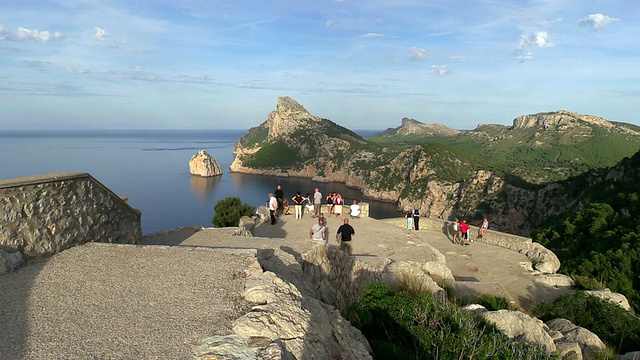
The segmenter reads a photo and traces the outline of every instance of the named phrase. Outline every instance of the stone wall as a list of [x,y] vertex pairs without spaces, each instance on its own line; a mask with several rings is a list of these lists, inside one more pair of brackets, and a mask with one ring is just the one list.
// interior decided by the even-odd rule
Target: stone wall
[[113,243],[138,243],[142,236],[140,212],[129,206],[125,199],[118,196],[87,173],[57,173],[40,176],[14,179],[0,181],[0,248],[8,253],[20,252],[26,259],[50,255],[76,245],[91,241]]
[[[360,217],[369,217],[369,203],[363,202],[359,202],[360,208],[361,212]],[[343,209],[342,213],[344,217],[350,214],[350,205],[352,204],[344,204],[346,205],[342,205]],[[326,204],[325,204],[321,206],[321,212],[326,216],[328,212]]]
[[[534,263],[533,267],[540,272],[550,274],[556,273],[560,266],[559,260],[555,254],[540,244],[534,242],[529,238],[491,230],[486,230],[482,239],[477,239],[478,227],[472,226],[469,233],[470,239],[480,242],[509,249],[523,254],[529,258]],[[426,217],[421,217],[419,221],[419,229],[440,232],[452,238],[453,232],[452,227],[453,221]],[[406,228],[406,219],[402,218],[384,220],[387,222]]]

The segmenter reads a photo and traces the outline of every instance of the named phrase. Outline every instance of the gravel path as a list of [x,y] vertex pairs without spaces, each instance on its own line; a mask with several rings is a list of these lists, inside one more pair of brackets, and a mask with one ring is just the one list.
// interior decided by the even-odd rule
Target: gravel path
[[12,273],[0,277],[0,359],[175,359],[192,358],[191,347],[205,336],[229,334],[231,322],[246,312],[248,305],[241,300],[240,295],[244,288],[244,270],[254,256],[248,252],[184,248],[174,248],[89,244],[64,251],[41,263],[32,264]]

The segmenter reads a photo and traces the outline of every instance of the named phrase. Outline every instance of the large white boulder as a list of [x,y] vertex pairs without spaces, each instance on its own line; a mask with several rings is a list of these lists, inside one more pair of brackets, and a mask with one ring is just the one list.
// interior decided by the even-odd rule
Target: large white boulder
[[605,345],[598,336],[587,329],[575,325],[568,320],[561,318],[553,319],[545,323],[550,330],[558,331],[563,334],[562,338],[556,340],[556,344],[567,343],[577,343],[581,349],[583,359],[588,360],[597,359],[600,352],[605,349]]
[[501,310],[493,311],[481,313],[484,318],[493,324],[507,336],[512,339],[525,342],[543,347],[549,353],[556,352],[556,347],[553,340],[546,330],[544,324],[541,320],[532,317],[519,311]]
[[624,295],[618,293],[612,292],[608,289],[602,290],[588,290],[583,292],[586,294],[591,295],[610,302],[615,304],[623,308],[628,311],[631,311],[631,308],[627,299]]
[[189,162],[190,173],[193,175],[196,175],[204,177],[209,177],[218,176],[222,174],[221,168],[218,162],[210,155],[204,150],[201,150],[194,154]]

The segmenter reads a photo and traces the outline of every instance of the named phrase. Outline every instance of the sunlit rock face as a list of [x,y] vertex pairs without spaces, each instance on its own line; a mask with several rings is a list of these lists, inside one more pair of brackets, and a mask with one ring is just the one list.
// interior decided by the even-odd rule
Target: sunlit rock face
[[210,155],[204,150],[200,150],[198,153],[194,154],[189,162],[190,174],[205,177],[210,177],[222,175],[222,171],[218,162]]

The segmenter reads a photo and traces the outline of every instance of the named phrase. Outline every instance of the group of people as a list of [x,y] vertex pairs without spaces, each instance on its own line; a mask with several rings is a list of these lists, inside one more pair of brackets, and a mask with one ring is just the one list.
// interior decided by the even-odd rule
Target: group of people
[[419,222],[420,214],[419,216],[419,211],[417,208],[411,211],[410,211],[405,214],[405,218],[407,219],[407,226],[408,230],[412,230],[415,226],[415,230],[419,230]]
[[[470,242],[473,242],[469,235],[471,229],[464,218],[461,222],[456,218],[452,226],[453,232],[452,243],[464,246],[470,245]],[[478,234],[477,238],[479,239],[483,238],[485,230],[487,230],[489,226],[488,218],[484,217],[481,225],[478,230]]]
[[[336,233],[335,241],[340,245],[340,249],[351,255],[352,253],[351,241],[353,236],[355,236],[355,230],[349,223],[349,219],[344,217],[343,223],[338,229]],[[328,243],[329,235],[329,229],[325,219],[322,215],[318,219],[318,223],[312,226],[309,232],[309,238],[313,240],[320,240]]]
[[[305,213],[311,213],[313,217],[320,217],[323,203],[327,206],[327,216],[335,215],[336,218],[342,218],[343,208],[345,201],[342,195],[335,192],[330,192],[325,198],[317,187],[312,195],[309,193],[303,196],[299,190],[291,199],[294,208],[296,219],[301,219]],[[271,224],[276,224],[276,218],[284,214],[289,214],[290,208],[289,203],[284,194],[281,185],[278,185],[274,193],[269,194],[268,209],[269,207],[271,218]],[[349,215],[353,218],[360,218],[360,207],[356,199],[349,207]]]

